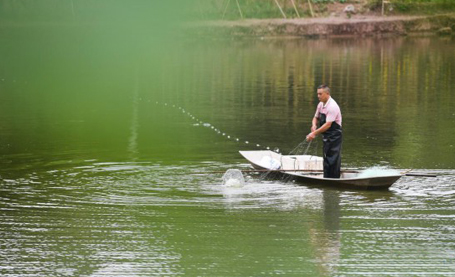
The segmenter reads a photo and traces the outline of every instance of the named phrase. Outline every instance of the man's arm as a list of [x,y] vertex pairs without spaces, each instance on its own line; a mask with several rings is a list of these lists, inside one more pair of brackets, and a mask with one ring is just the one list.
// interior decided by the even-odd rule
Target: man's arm
[[[333,122],[326,122],[325,124],[320,127],[320,128],[313,131],[314,124],[313,125],[311,133],[307,135],[306,139],[308,140],[306,141],[310,141],[312,140],[318,135],[325,132],[326,131],[331,127],[332,123]],[[314,120],[313,118],[313,124],[314,122]]]
[[317,125],[319,120],[317,117],[313,117],[312,123],[311,132],[313,132],[317,129]]

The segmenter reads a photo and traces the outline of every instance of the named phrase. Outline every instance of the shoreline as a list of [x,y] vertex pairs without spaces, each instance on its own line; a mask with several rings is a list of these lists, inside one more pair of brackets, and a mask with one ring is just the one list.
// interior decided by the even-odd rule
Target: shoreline
[[249,19],[233,21],[209,21],[193,23],[187,26],[191,34],[216,36],[253,37],[279,37],[283,36],[290,37],[307,37],[311,38],[326,37],[351,36],[387,36],[420,35],[436,34],[443,35],[455,35],[455,13],[428,16],[421,15],[411,16],[373,16],[357,15],[350,18],[335,17],[302,19]]

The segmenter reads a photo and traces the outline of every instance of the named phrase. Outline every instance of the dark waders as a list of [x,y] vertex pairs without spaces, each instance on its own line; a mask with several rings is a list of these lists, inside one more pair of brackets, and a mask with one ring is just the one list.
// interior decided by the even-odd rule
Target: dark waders
[[[327,131],[322,134],[323,140],[323,158],[324,174],[324,178],[340,178],[341,160],[342,138],[342,130],[340,125],[335,122],[332,122],[331,127]],[[326,115],[321,113],[320,116],[319,121],[320,127],[326,123]]]

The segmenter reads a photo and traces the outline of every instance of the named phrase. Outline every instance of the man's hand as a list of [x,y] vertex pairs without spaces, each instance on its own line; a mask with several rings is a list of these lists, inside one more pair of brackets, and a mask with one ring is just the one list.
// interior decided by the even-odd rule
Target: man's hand
[[312,132],[306,136],[306,140],[309,141],[313,141],[311,140],[315,139],[316,135],[315,135],[314,131]]

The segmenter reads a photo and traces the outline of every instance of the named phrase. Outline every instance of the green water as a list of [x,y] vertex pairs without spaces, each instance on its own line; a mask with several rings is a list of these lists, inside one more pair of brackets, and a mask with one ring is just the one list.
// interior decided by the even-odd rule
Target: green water
[[[338,276],[451,275],[455,270],[455,108],[455,40],[448,38],[335,39],[319,40],[289,39],[222,39],[196,38],[152,32],[145,28],[135,30],[108,24],[81,25],[72,23],[62,26],[49,24],[2,27],[0,41],[0,210],[0,276],[9,276]],[[194,173],[250,168],[237,151],[269,148],[288,153],[301,142],[308,132],[317,102],[315,87],[327,82],[342,110],[344,132],[343,167],[416,169],[420,172],[437,172],[438,178],[403,177],[387,192],[348,191],[261,179],[256,175],[248,175],[245,186],[224,186],[219,173],[198,174]]]

